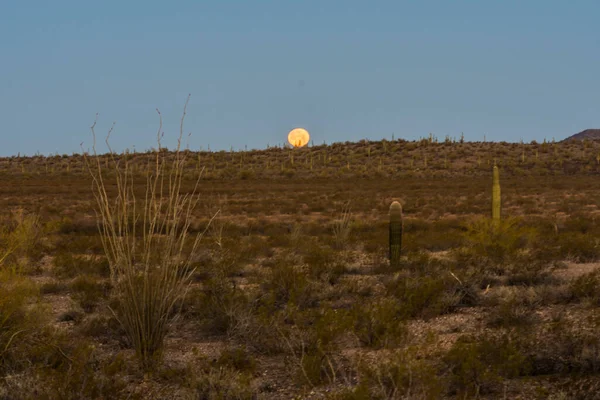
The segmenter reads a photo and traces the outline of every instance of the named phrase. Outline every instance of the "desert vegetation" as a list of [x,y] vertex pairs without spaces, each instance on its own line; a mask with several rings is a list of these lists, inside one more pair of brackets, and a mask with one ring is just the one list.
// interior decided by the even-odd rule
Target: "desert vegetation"
[[470,142],[431,135],[418,141],[390,140],[243,151],[194,151],[180,147],[171,150],[161,147],[144,152],[0,158],[0,398],[7,399],[414,399],[465,398],[592,399],[600,387],[600,344],[599,201],[600,143],[593,141],[510,143]]

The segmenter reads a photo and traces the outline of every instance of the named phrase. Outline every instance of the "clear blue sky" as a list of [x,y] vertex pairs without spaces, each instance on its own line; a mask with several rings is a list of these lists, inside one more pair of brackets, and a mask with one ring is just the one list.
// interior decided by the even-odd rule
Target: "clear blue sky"
[[261,148],[285,141],[288,130],[299,125],[310,130],[315,143],[390,137],[416,139],[431,132],[439,136],[464,134],[467,140],[521,140],[560,139],[586,128],[600,128],[600,2],[596,0],[471,0],[402,1],[312,0],[83,1],[7,0],[0,2],[0,155],[80,152],[80,142],[91,145],[89,127],[99,112],[98,130],[103,136],[113,121],[117,121],[113,143],[118,150],[135,145],[137,151],[153,147],[158,120],[154,109],[159,107],[164,117],[165,144],[171,148],[175,142],[181,111],[188,93],[192,93],[185,132],[192,132],[191,148]]

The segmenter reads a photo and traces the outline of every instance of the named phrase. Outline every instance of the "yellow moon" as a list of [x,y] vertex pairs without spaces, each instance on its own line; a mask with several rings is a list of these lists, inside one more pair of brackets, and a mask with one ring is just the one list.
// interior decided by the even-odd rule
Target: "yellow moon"
[[288,137],[288,142],[294,147],[302,147],[308,144],[310,137],[308,131],[302,128],[296,128],[289,132]]

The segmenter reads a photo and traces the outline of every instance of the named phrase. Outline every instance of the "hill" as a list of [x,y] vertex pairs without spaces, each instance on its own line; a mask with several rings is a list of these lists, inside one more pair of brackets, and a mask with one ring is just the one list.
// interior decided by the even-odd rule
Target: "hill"
[[[237,151],[185,151],[185,174],[194,180],[202,169],[205,180],[304,179],[406,178],[410,176],[427,177],[489,176],[491,165],[498,164],[504,176],[571,175],[575,174],[596,175],[600,172],[600,141],[532,142],[527,143],[489,142],[462,142],[449,139],[439,141],[434,137],[416,141],[392,140],[348,142],[305,147],[297,149],[275,147],[259,150]],[[68,155],[22,157],[18,156],[0,158],[0,175],[7,179],[12,176],[19,177],[88,176],[81,154]],[[119,159],[127,163],[140,177],[146,172],[155,153],[149,152],[127,152],[110,157],[106,155],[99,155],[101,163],[107,167]],[[163,147],[164,152],[174,154]]]
[[563,140],[563,142],[577,140],[600,140],[600,129],[586,129],[567,138]]

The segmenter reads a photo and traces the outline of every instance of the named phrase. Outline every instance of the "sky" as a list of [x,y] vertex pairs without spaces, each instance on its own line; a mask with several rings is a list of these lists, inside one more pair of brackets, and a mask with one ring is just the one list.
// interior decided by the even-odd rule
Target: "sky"
[[128,148],[142,151],[155,147],[159,123],[157,107],[163,116],[164,146],[175,147],[185,99],[191,93],[184,128],[189,148],[218,150],[264,148],[285,142],[288,131],[298,126],[308,129],[315,144],[398,137],[412,141],[429,135],[459,137],[462,131],[466,140],[511,141],[558,140],[587,128],[600,128],[600,3],[596,0],[468,0],[361,0],[207,0],[159,1],[5,0],[0,3],[0,156],[82,152],[92,146],[90,127],[98,115],[96,130],[99,137],[98,152],[106,151],[102,138],[115,122],[111,143],[118,152]]

